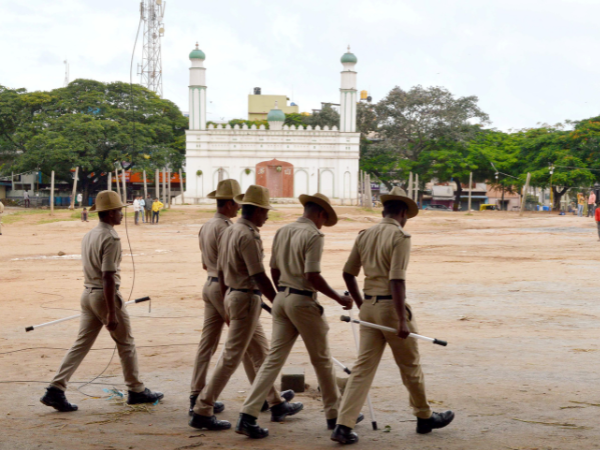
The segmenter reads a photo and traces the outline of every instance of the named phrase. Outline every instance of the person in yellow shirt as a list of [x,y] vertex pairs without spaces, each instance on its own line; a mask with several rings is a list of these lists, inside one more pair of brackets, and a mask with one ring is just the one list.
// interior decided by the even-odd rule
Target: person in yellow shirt
[[152,206],[152,223],[158,223],[159,221],[159,214],[162,209],[165,205],[161,202],[160,202],[158,198],[155,198],[153,203]]
[[584,206],[585,202],[585,197],[582,193],[578,193],[577,195],[578,203],[578,217],[582,217],[583,215]]

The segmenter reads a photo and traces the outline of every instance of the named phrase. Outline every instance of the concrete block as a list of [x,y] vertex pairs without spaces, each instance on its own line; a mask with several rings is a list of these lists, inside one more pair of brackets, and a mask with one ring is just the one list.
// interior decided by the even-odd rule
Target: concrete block
[[297,367],[287,367],[282,370],[281,381],[281,390],[284,391],[290,389],[297,393],[304,392],[305,390],[305,372],[303,368]]

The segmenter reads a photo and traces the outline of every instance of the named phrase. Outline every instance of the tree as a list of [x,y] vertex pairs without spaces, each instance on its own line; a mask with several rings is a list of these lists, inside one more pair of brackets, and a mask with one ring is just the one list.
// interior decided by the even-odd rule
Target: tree
[[[489,117],[477,105],[478,98],[474,96],[456,98],[447,90],[441,87],[424,88],[419,85],[407,91],[397,87],[373,107],[377,117],[377,132],[380,142],[373,143],[365,153],[365,157],[370,158],[374,157],[387,163],[384,167],[377,169],[371,166],[369,170],[390,188],[393,181],[401,177],[402,173],[416,170],[422,177],[432,171],[430,165],[439,157],[447,161],[451,154],[462,159],[466,143],[473,138],[479,129],[473,126],[473,121],[478,120],[481,124],[488,123]],[[447,150],[451,148],[455,149],[451,153]]]
[[322,109],[309,116],[303,116],[305,124],[314,127],[319,126],[322,128],[326,126],[330,128],[334,126],[339,128],[340,124],[340,115],[330,104],[325,104]]
[[[86,203],[89,191],[98,189],[99,175],[114,170],[115,164],[130,168],[148,169],[164,167],[167,163],[175,170],[182,166],[185,156],[185,131],[188,122],[176,105],[141,86],[118,82],[108,83],[79,79],[65,87],[48,92],[0,91],[0,110],[7,112],[0,114],[0,155],[14,154],[15,158],[10,164],[10,170],[19,171],[40,170],[47,174],[54,170],[59,180],[72,182],[71,170],[79,166],[79,178]],[[9,170],[7,163],[3,170]]]

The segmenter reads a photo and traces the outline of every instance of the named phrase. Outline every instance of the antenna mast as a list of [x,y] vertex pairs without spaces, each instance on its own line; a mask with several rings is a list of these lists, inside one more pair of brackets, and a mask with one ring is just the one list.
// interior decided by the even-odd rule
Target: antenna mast
[[164,35],[164,25],[163,21],[166,3],[161,0],[142,0],[140,4],[140,10],[141,18],[144,22],[143,51],[141,65],[138,65],[138,73],[141,77],[140,84],[157,93],[158,96],[162,98],[163,93],[162,74],[161,39]]
[[67,60],[64,60],[65,68],[65,72],[64,87],[67,87],[69,83],[69,64]]

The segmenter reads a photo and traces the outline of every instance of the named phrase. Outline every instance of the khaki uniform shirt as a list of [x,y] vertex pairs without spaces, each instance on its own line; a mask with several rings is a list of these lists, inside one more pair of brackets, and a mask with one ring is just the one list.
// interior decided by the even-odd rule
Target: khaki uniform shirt
[[115,272],[115,279],[117,287],[120,285],[120,264],[122,259],[121,242],[118,234],[112,225],[100,221],[99,225],[87,233],[82,240],[82,258],[84,277],[84,286],[90,288],[103,288],[102,272]]
[[364,291],[366,295],[391,295],[389,281],[394,279],[405,280],[411,246],[410,234],[404,231],[397,220],[385,218],[379,224],[359,233],[343,271],[357,277],[362,266],[365,274]]
[[274,239],[270,267],[279,270],[281,274],[279,281],[279,286],[295,288],[301,290],[307,290],[316,291],[310,282],[303,277],[305,273],[321,273],[320,263],[324,245],[324,236],[310,219],[301,217],[295,222],[278,229]]
[[202,226],[199,232],[199,244],[202,255],[202,261],[207,269],[208,276],[213,277],[217,277],[218,275],[217,265],[218,255],[218,247],[223,233],[232,223],[228,217],[217,212],[215,216]]
[[223,272],[225,284],[228,288],[245,289],[256,289],[255,285],[251,277],[265,271],[263,264],[264,255],[261,237],[258,228],[251,222],[243,218],[239,218],[232,226],[228,227],[222,235],[218,251],[218,270]]
[[2,202],[0,200],[0,213],[1,215],[4,211],[4,206]]

